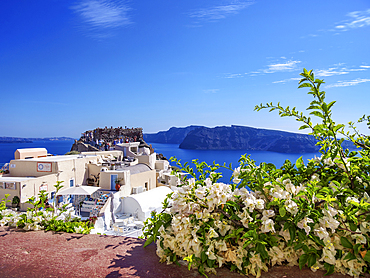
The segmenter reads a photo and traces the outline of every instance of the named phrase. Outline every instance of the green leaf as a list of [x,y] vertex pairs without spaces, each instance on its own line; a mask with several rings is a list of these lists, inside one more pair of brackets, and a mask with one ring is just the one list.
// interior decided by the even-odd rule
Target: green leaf
[[145,247],[149,245],[154,241],[154,237],[152,236],[148,238],[145,243],[143,247],[145,248]]
[[330,275],[333,273],[334,273],[334,267],[336,266],[326,263],[324,263],[324,266],[327,271],[325,274],[325,276]]
[[294,250],[297,250],[302,248],[304,244],[302,243],[297,244],[295,247],[294,245]]
[[260,253],[262,259],[266,259],[268,258],[268,254],[266,250],[264,245],[260,243],[257,243],[256,248],[257,252]]
[[279,209],[279,213],[281,217],[284,217],[286,214],[286,209],[284,207],[280,207]]
[[307,125],[301,125],[303,126],[299,127],[299,130],[301,130],[309,128],[311,128]]
[[207,259],[207,256],[204,250],[203,252],[202,250],[201,255],[201,260],[203,264]]
[[366,253],[366,254],[363,259],[367,262],[370,263],[370,253],[368,249]]
[[287,222],[284,223],[283,231],[287,230],[292,224],[291,223],[287,221]]
[[353,249],[353,245],[352,244],[347,238],[343,237],[342,236],[340,240],[342,245],[342,246],[346,248]]
[[308,87],[313,88],[313,85],[309,83],[304,83],[302,84],[297,88],[299,88]]
[[322,109],[326,114],[328,111],[328,109],[326,103],[323,103],[321,107],[322,107]]
[[355,244],[353,249],[355,254],[358,254],[360,249],[362,245],[360,244]]
[[290,228],[289,226],[289,231],[290,237],[289,244],[292,244],[293,242],[296,238],[296,230],[295,226],[291,226]]
[[345,256],[344,260],[352,260],[356,259],[356,256],[350,252]]
[[357,229],[357,225],[351,222],[349,224],[350,228],[352,231],[356,231]]
[[304,167],[304,163],[302,157],[302,156],[298,158],[296,162],[296,167],[299,169],[303,167]]
[[308,260],[308,254],[303,254],[299,259],[299,268],[302,269],[304,267]]
[[303,241],[307,239],[307,237],[305,233],[301,231],[298,230],[298,239],[301,241]]
[[316,255],[315,253],[311,253],[308,258],[308,267],[309,267],[313,266],[316,262]]
[[208,267],[213,268],[214,268],[215,260],[213,260],[207,259],[207,263]]
[[340,124],[336,126],[333,128],[334,133],[335,132],[341,128],[345,126],[342,124]]
[[320,118],[324,119],[324,117],[322,113],[318,111],[312,111],[310,114],[314,115]]

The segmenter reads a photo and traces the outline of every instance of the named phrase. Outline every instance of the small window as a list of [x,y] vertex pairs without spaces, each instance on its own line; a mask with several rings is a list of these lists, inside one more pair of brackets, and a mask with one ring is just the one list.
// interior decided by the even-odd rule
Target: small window
[[14,190],[16,189],[16,183],[14,182],[12,183],[5,183],[5,189],[9,189]]

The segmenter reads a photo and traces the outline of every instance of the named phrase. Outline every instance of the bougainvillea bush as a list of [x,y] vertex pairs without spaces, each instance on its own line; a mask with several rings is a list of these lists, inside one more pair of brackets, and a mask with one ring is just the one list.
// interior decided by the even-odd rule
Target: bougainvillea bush
[[[240,157],[240,166],[233,171],[230,184],[218,183],[221,174],[216,171],[221,167],[232,168],[225,165],[200,163],[194,159],[194,169],[173,158],[181,169],[189,173],[192,177],[187,179],[183,179],[177,191],[170,194],[164,202],[164,212],[157,214],[153,213],[151,218],[146,221],[144,234],[147,239],[145,246],[153,242],[157,244],[157,253],[161,262],[176,263],[183,260],[188,261],[188,268],[197,268],[200,273],[215,272],[217,268],[226,267],[244,274],[251,274],[258,277],[274,265],[283,265],[308,267],[315,271],[319,269],[325,270],[327,275],[338,272],[356,277],[368,271],[370,264],[369,240],[370,232],[370,202],[369,191],[370,177],[369,138],[359,133],[351,121],[348,126],[349,132],[344,125],[335,123],[332,119],[332,108],[335,102],[325,103],[325,92],[319,90],[323,80],[315,79],[313,72],[304,68],[299,88],[306,87],[314,98],[307,109],[310,115],[320,120],[313,125],[310,118],[296,110],[272,104],[258,105],[255,110],[267,109],[278,111],[280,116],[290,116],[303,123],[300,129],[310,129],[310,134],[316,137],[322,155],[305,162],[300,157],[294,164],[287,160],[280,169],[269,163],[262,163],[258,165],[247,155]],[[352,141],[357,148],[357,152],[342,148],[341,143],[346,139]],[[369,125],[369,117],[364,116],[358,121],[365,121]]]
[[[40,230],[62,232],[88,234],[93,229],[94,225],[93,221],[82,221],[78,218],[74,218],[65,208],[66,204],[59,208],[55,204],[54,208],[45,208],[45,204],[47,199],[47,193],[44,191],[40,191],[37,199],[34,195],[26,202],[33,206],[33,208],[28,208],[26,212],[18,212],[7,208],[5,203],[11,202],[6,199],[10,196],[7,193],[0,203],[0,227],[6,226],[24,229],[27,231],[33,230],[35,231]],[[62,181],[58,181],[56,185],[54,185],[56,189],[56,194],[62,187]]]

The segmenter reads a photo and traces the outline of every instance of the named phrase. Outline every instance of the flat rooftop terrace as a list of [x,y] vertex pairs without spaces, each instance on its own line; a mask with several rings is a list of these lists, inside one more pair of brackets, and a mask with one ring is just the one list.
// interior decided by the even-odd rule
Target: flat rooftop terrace
[[[0,278],[15,277],[19,278],[26,277],[42,278],[47,277],[66,277],[70,278],[77,277],[104,277],[108,278],[119,277],[149,277],[167,278],[171,277],[182,278],[198,278],[203,277],[195,270],[188,271],[186,266],[169,265],[159,263],[159,259],[155,253],[156,246],[152,244],[143,249],[144,240],[125,237],[93,235],[86,235],[37,231],[26,232],[22,230],[5,227],[0,227]],[[301,270],[297,267],[280,266],[272,268],[268,273],[262,272],[262,278],[287,278],[300,277],[315,278],[324,277],[324,271],[313,272],[308,269]],[[240,278],[245,277],[237,273],[231,273],[226,267],[217,271],[217,275],[207,275],[211,278],[220,277]],[[350,277],[339,274],[332,274],[329,278]],[[370,275],[365,275],[366,278],[370,278]]]
[[89,158],[94,158],[98,156],[96,155],[92,155],[88,154],[90,155],[61,155],[42,157],[36,158],[20,159],[16,160],[14,159],[10,161],[25,161],[52,162],[66,161],[76,159],[88,157]]

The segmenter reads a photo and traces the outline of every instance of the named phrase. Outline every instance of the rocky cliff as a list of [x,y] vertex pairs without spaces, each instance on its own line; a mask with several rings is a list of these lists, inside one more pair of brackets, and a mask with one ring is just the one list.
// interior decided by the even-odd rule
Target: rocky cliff
[[[310,135],[273,130],[255,128],[244,126],[235,126],[227,127],[225,126],[210,128],[199,126],[190,126],[186,128],[172,128],[166,132],[160,132],[156,134],[144,134],[144,136],[149,142],[170,143],[179,143],[179,148],[186,149],[211,150],[246,150],[269,151],[284,153],[309,153],[316,152],[320,149],[316,144],[316,139]],[[351,142],[344,142],[343,147],[351,149],[355,148]]]
[[153,134],[144,134],[144,140],[151,143],[156,143],[175,144],[179,144],[182,142],[189,132],[201,127],[202,126],[195,126],[191,125],[193,126],[183,127],[185,128],[171,127],[169,130],[165,131],[161,131],[157,133]]

